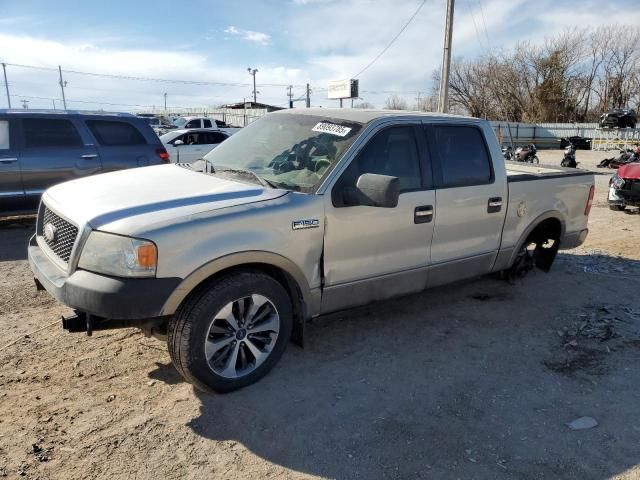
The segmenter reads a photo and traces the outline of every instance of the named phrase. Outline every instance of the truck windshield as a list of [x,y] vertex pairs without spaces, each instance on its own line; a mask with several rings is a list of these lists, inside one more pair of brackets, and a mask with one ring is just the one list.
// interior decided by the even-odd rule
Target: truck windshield
[[185,124],[187,120],[183,117],[178,117],[173,121],[173,125],[174,125],[177,127],[181,127]]
[[349,147],[362,131],[364,125],[360,123],[318,116],[299,114],[271,114],[259,119],[226,140],[204,157],[216,170],[249,170],[265,180],[270,184],[282,188],[305,192],[313,192],[319,185],[321,181],[335,166]]

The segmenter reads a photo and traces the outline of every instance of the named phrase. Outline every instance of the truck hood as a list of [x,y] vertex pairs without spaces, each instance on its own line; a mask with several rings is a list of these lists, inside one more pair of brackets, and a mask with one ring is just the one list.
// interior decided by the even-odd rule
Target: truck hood
[[630,163],[620,166],[617,173],[618,176],[624,179],[640,179],[640,163],[634,162],[635,163]]
[[228,207],[273,199],[286,195],[287,191],[238,182],[206,174],[173,164],[138,168],[97,175],[67,182],[52,187],[45,192],[43,200],[50,208],[80,226],[87,224],[94,229],[102,229],[116,233],[131,234],[123,224],[135,225],[135,230],[140,231],[146,226],[177,218]]

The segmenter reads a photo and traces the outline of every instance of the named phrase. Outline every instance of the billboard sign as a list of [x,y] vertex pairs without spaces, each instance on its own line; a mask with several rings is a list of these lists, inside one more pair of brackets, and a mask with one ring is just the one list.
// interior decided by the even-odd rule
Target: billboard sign
[[359,81],[356,79],[346,79],[340,80],[329,81],[328,88],[328,99],[340,99],[357,98],[359,95]]

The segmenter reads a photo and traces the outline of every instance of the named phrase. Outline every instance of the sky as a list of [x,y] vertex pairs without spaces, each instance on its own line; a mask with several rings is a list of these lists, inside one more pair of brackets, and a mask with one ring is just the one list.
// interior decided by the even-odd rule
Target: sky
[[[57,66],[62,66],[68,108],[122,111],[149,111],[163,108],[165,92],[168,107],[209,107],[252,97],[252,78],[246,68],[257,68],[258,101],[285,106],[288,101],[286,85],[292,84],[295,100],[304,96],[306,83],[310,83],[312,106],[337,106],[337,101],[326,99],[328,80],[352,78],[379,54],[420,6],[423,0],[238,0],[140,1],[0,0],[0,61],[6,63],[12,107],[21,106],[24,99],[30,108],[62,108]],[[491,51],[511,49],[517,41],[543,42],[544,38],[572,26],[582,28],[614,23],[640,25],[640,11],[635,0],[456,0],[452,51],[454,57],[473,58]],[[427,95],[432,89],[432,73],[441,63],[446,0],[427,0],[417,15],[384,55],[359,76],[361,100],[383,108],[385,99],[395,91],[411,105],[419,95]],[[159,79],[150,81],[84,75],[72,72],[79,72]],[[157,81],[161,79],[214,83],[202,85]],[[0,89],[0,109],[7,106],[6,94]],[[294,103],[297,108],[305,107],[303,101]],[[14,65],[37,66],[41,70]]]

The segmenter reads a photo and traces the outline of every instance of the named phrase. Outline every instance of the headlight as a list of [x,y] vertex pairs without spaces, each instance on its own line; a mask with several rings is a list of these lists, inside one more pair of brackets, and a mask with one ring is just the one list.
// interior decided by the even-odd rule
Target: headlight
[[625,182],[625,180],[617,175],[614,175],[611,180],[610,185],[612,187],[615,189],[620,189],[624,186]]
[[148,277],[155,276],[157,261],[157,249],[154,243],[147,240],[127,237],[96,231],[92,231],[83,248],[78,265],[80,268],[100,273],[123,277]]

